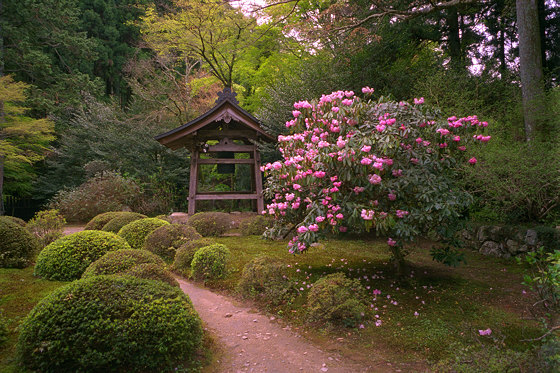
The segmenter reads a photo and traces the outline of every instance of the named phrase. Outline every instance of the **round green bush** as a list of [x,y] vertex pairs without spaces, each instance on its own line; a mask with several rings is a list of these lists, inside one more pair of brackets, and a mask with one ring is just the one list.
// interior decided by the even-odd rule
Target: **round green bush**
[[196,240],[187,242],[182,245],[177,249],[174,260],[173,266],[173,270],[174,270],[184,275],[186,275],[191,266],[194,255],[198,249],[215,244],[216,242],[209,238],[203,238]]
[[118,233],[118,235],[124,238],[129,244],[133,249],[142,249],[146,238],[151,232],[160,227],[164,225],[169,225],[169,223],[160,219],[154,218],[147,218],[134,221],[122,227]]
[[227,274],[227,263],[231,254],[229,249],[225,245],[219,244],[214,244],[212,245],[203,247],[196,251],[191,264],[193,278],[200,280],[211,279],[217,279],[225,277]]
[[145,250],[124,249],[122,250],[112,251],[108,252],[104,255],[89,265],[81,277],[84,278],[100,275],[110,275],[125,272],[135,266],[142,264],[153,264],[161,267],[165,267],[164,261],[158,256],[150,252]]
[[272,226],[273,220],[271,217],[263,215],[258,215],[243,221],[240,224],[240,230],[243,235],[261,235],[265,232],[267,228]]
[[108,252],[123,249],[130,249],[130,247],[124,239],[112,233],[99,231],[82,231],[61,238],[50,244],[41,251],[38,256],[34,274],[47,279],[67,281],[77,279],[81,276],[88,266]]
[[22,324],[17,349],[18,361],[29,370],[47,372],[153,372],[170,371],[175,368],[183,368],[182,363],[193,359],[196,349],[200,347],[202,336],[201,322],[188,297],[179,289],[157,281],[140,279],[129,276],[96,276],[76,281],[56,290],[40,302],[30,313]]
[[188,224],[194,227],[198,233],[205,237],[212,236],[219,236],[221,235],[231,228],[232,220],[229,214],[220,212],[202,212],[195,214],[188,219]]
[[26,268],[32,261],[34,256],[40,248],[40,243],[36,238],[23,227],[12,220],[11,218],[0,216],[0,268]]
[[193,227],[179,224],[171,224],[169,225],[164,225],[151,232],[146,238],[144,245],[144,249],[148,250],[168,260],[173,260],[178,247],[187,242],[200,239],[202,237]]
[[118,211],[111,211],[113,212],[108,212],[102,213],[97,215],[88,222],[84,228],[84,230],[101,230],[105,224],[106,224],[111,220],[116,217],[121,215],[124,212]]
[[356,326],[365,316],[368,309],[365,300],[365,291],[359,281],[355,279],[349,279],[344,274],[339,272],[325,276],[315,282],[308,295],[306,307],[308,317],[310,322],[327,322],[336,325],[341,325],[351,327]]
[[144,263],[132,267],[126,271],[122,272],[121,275],[126,275],[133,276],[138,278],[154,280],[161,281],[173,286],[179,286],[179,283],[175,279],[171,273],[164,267],[160,265],[152,263]]
[[5,217],[11,220],[17,224],[23,227],[26,227],[27,223],[22,219],[17,217],[12,216],[8,216],[6,215]]
[[295,294],[295,286],[286,275],[286,265],[280,261],[266,256],[261,256],[255,258],[245,265],[238,287],[240,293],[245,297],[264,301],[273,305],[278,305],[293,299]]
[[101,230],[114,233],[118,233],[122,227],[134,221],[142,219],[147,218],[147,216],[138,213],[128,212],[124,212],[120,214],[107,222],[101,229]]

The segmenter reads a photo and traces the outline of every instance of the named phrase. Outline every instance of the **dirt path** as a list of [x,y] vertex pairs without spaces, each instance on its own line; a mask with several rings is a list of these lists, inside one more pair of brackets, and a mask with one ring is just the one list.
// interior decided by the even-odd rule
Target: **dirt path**
[[67,235],[79,232],[83,230],[85,226],[81,225],[77,226],[68,226],[64,227],[63,232],[64,235]]
[[345,361],[337,354],[321,350],[297,334],[292,332],[289,327],[283,327],[268,317],[255,312],[248,308],[235,305],[230,298],[220,295],[199,287],[182,279],[178,279],[182,290],[189,295],[197,311],[209,330],[213,333],[224,348],[225,355],[221,362],[221,372],[276,372],[280,373],[299,372],[360,372],[371,371],[371,367],[365,367],[349,361]]

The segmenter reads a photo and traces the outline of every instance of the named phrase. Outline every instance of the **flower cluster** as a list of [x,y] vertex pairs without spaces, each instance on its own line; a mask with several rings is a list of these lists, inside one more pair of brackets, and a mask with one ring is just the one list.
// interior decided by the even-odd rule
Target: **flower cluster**
[[[374,229],[389,236],[388,245],[395,248],[438,225],[449,224],[469,201],[469,197],[456,183],[457,170],[464,164],[476,164],[475,157],[467,158],[469,144],[488,142],[490,137],[482,133],[488,125],[475,116],[439,118],[424,104],[424,98],[414,99],[414,104],[384,100],[361,99],[351,91],[337,91],[311,102],[303,101],[294,104],[293,118],[285,124],[293,133],[278,137],[280,151],[284,159],[261,167],[268,175],[267,192],[272,201],[264,212],[276,216],[277,221],[296,224],[297,235],[289,244],[291,252],[305,251],[327,230],[334,232],[358,231]],[[373,89],[366,87],[361,90],[367,97],[373,93]]]

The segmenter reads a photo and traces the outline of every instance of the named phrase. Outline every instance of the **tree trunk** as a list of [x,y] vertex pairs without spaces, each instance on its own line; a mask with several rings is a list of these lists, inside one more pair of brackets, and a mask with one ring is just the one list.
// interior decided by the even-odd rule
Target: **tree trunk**
[[525,134],[528,142],[534,138],[535,132],[541,125],[544,120],[545,109],[544,102],[544,93],[543,70],[541,49],[540,32],[538,13],[538,0],[516,0],[517,23],[519,36],[520,74],[522,94]]
[[461,39],[460,32],[459,19],[459,15],[455,6],[447,10],[446,18],[447,26],[448,50],[451,60],[450,62],[453,67],[462,67]]

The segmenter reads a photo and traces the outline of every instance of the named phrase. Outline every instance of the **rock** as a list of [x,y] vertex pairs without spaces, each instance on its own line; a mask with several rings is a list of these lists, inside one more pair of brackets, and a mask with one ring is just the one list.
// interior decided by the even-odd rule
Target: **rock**
[[518,242],[514,240],[508,239],[505,244],[506,248],[511,255],[516,255],[520,250],[519,251],[520,246],[519,242]]
[[497,243],[493,241],[485,241],[482,245],[480,249],[480,253],[484,255],[488,255],[497,257],[501,257],[502,255],[502,251],[500,248],[500,244]]
[[479,242],[483,242],[488,240],[489,238],[487,231],[489,227],[485,226],[480,226],[478,229],[477,235],[476,235]]
[[525,243],[530,246],[535,246],[537,243],[537,233],[536,231],[532,229],[528,229],[525,236]]
[[248,336],[244,335],[242,337],[243,340],[247,340],[248,338]]
[[503,235],[502,234],[502,227],[498,226],[492,226],[487,230],[489,237],[489,239],[493,241],[497,241],[497,242],[501,241]]
[[230,313],[226,313],[224,316],[225,318],[229,318],[233,316],[234,315]]

